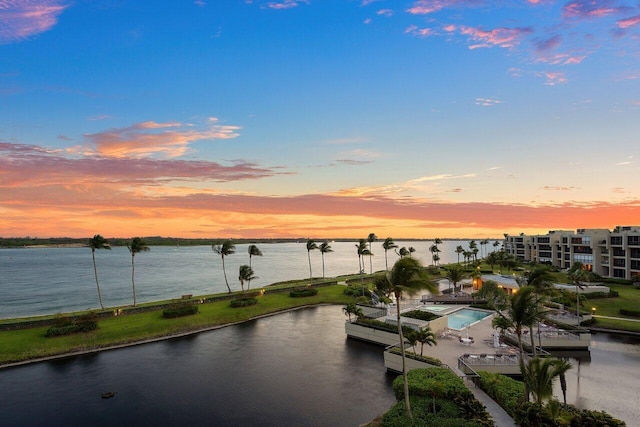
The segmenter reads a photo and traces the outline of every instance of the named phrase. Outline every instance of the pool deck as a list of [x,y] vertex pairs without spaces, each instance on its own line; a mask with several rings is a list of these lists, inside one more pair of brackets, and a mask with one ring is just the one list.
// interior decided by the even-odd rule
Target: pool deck
[[[458,358],[464,354],[493,354],[508,351],[494,348],[492,335],[494,330],[490,323],[493,316],[489,316],[474,324],[462,331],[452,331],[456,334],[459,333],[461,337],[474,337],[474,343],[470,345],[464,345],[453,335],[447,338],[437,338],[437,345],[424,347],[423,354],[440,359],[445,364],[449,366],[452,371],[463,378],[465,384],[479,401],[486,407],[497,427],[515,427],[517,423],[501,407],[479,388],[458,369]],[[417,308],[422,305],[419,301],[406,303],[403,308]],[[416,345],[416,353],[420,355],[420,345]],[[407,348],[411,351],[411,347]]]

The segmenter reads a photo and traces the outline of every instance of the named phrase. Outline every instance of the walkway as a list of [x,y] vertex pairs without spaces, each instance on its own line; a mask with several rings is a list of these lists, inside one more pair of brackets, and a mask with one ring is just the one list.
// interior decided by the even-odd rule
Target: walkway
[[636,322],[640,322],[640,319],[635,319],[616,317],[607,316],[597,315],[593,315],[594,318],[599,318],[617,320],[627,321]]
[[486,393],[469,381],[465,381],[465,383],[471,392],[473,393],[477,400],[483,404],[491,415],[496,426],[499,427],[517,427],[517,425],[511,416],[491,398]]

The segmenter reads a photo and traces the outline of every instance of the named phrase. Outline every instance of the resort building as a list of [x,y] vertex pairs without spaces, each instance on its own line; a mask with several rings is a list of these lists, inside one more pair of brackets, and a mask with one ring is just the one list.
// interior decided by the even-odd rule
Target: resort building
[[579,229],[575,231],[557,230],[550,231],[544,235],[526,235],[522,234],[517,236],[506,235],[504,247],[506,251],[522,261],[532,261],[552,265],[562,269],[568,269],[576,262],[580,262],[589,270],[603,277],[621,278],[631,280],[640,273],[640,226],[616,226],[614,230],[602,229]]

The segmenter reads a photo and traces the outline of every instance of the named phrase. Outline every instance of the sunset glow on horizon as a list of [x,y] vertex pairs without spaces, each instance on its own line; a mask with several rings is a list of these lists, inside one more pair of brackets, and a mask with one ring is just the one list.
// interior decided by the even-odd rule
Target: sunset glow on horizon
[[7,0],[0,7],[0,237],[166,236],[196,238],[359,238],[371,233],[396,238],[495,238],[510,234],[640,225],[640,184],[637,171],[640,147],[640,4],[629,0],[576,1],[531,0],[500,2],[469,0],[273,0],[165,2],[70,2],[62,0]]

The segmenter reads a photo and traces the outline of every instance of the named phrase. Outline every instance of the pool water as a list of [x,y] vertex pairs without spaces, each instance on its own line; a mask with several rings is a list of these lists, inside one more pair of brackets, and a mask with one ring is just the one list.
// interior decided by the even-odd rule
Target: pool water
[[448,328],[459,330],[469,326],[491,315],[492,313],[484,311],[477,310],[466,308],[464,308],[448,315]]

